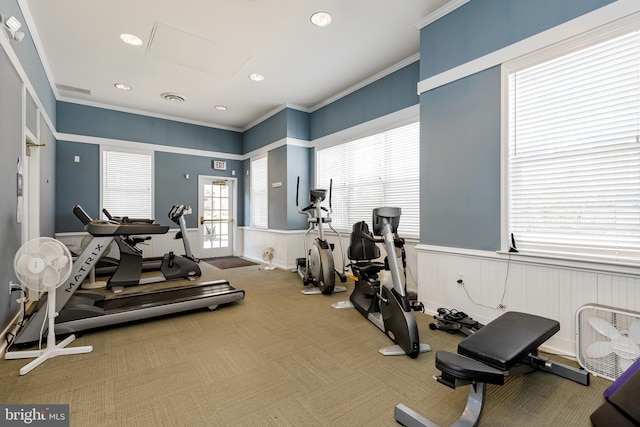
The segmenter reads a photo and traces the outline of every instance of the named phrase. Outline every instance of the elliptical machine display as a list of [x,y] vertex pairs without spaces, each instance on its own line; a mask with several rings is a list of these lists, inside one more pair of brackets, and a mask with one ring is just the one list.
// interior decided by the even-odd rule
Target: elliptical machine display
[[[313,284],[314,288],[301,290],[302,294],[328,294],[346,291],[346,286],[335,286],[335,279],[336,273],[342,283],[346,282],[344,255],[342,248],[341,235],[331,226],[331,197],[332,181],[330,182],[329,195],[329,210],[320,204],[326,199],[327,189],[309,189],[309,196],[310,204],[303,209],[299,208],[298,202],[300,178],[298,176],[296,194],[296,207],[299,213],[307,215],[307,221],[309,225],[304,237],[305,252],[306,258],[297,258],[297,272],[305,286]],[[338,236],[343,262],[343,271],[339,272],[335,268],[333,254],[334,245],[329,243],[324,237],[323,224],[328,225]],[[308,243],[308,236],[314,230],[318,230],[318,235],[309,248]],[[327,212],[324,217],[322,211]]]
[[[397,233],[401,212],[401,208],[383,207],[373,210],[373,234],[370,233],[367,223],[362,221],[353,225],[348,253],[351,268],[355,281],[354,289],[349,300],[333,304],[333,308],[349,308],[354,307],[366,318],[382,331],[396,344],[379,350],[384,355],[407,355],[415,359],[420,353],[432,350],[429,345],[420,343],[417,324],[402,278],[401,271],[395,251],[400,251],[402,263],[402,274],[406,268],[406,259],[404,247],[404,239],[400,238]],[[380,251],[376,243],[383,243],[387,255],[384,263],[372,261],[380,257]]]

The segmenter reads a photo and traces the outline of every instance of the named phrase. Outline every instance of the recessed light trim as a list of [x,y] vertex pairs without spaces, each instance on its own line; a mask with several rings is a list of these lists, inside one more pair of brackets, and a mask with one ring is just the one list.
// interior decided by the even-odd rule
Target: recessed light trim
[[313,25],[320,27],[325,27],[329,25],[332,21],[332,18],[330,14],[326,12],[320,11],[318,11],[311,15],[310,19]]
[[186,101],[185,97],[176,93],[170,93],[166,92],[161,94],[162,97],[169,102],[182,103]]
[[132,46],[141,46],[143,45],[143,41],[138,37],[132,34],[130,34],[124,33],[120,35],[120,39],[125,43]]
[[115,83],[114,86],[115,87],[118,89],[125,91],[128,91],[132,89],[133,88],[129,85],[124,83]]
[[227,106],[221,105],[216,105],[214,108],[219,111],[227,111]]
[[264,80],[265,79],[264,75],[263,75],[259,73],[253,73],[249,75],[249,78],[253,81],[259,82]]

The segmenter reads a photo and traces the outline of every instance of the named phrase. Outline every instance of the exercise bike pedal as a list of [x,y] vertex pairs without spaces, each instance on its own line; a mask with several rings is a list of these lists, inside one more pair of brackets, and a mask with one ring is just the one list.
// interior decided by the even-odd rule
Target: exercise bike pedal
[[371,282],[366,285],[362,288],[362,291],[364,296],[369,298],[374,297],[380,292],[380,284],[379,279],[375,281]]

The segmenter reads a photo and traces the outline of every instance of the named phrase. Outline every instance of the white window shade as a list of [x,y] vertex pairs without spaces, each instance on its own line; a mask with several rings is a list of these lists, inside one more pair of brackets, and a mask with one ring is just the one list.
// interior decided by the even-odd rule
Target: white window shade
[[614,262],[638,262],[640,256],[640,32],[634,32],[569,54],[535,66],[509,73],[509,231],[514,234],[519,251],[582,258],[594,258]]
[[371,224],[373,209],[385,206],[400,207],[402,211],[398,233],[401,237],[419,238],[419,122],[417,122],[367,137],[320,150],[317,154],[317,187],[329,189],[330,180],[333,180],[332,203],[333,212],[332,221],[334,227],[341,230],[350,231],[353,224],[363,220]]
[[115,216],[124,216],[140,218],[153,218],[152,203],[152,155],[148,153],[138,153],[105,149],[102,153],[103,169],[102,206]]
[[268,229],[268,158],[265,156],[251,160],[251,178],[250,182],[251,188],[251,205],[250,209],[251,223],[252,227]]

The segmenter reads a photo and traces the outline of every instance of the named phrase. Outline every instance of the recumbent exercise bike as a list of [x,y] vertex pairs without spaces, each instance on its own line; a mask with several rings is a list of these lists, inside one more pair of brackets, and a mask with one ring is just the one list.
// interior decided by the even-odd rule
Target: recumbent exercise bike
[[[393,207],[382,207],[373,210],[373,236],[369,231],[367,223],[362,221],[353,225],[348,252],[349,264],[355,280],[354,289],[349,300],[333,304],[333,308],[347,308],[354,307],[366,318],[382,331],[396,344],[379,350],[382,355],[407,355],[415,359],[420,353],[431,351],[430,345],[420,343],[417,323],[408,296],[396,255],[396,250],[400,251],[402,263],[402,272],[406,272],[406,258],[403,239],[398,236],[397,231],[402,209]],[[372,261],[380,257],[380,250],[376,243],[384,243],[386,254],[385,262]]]

